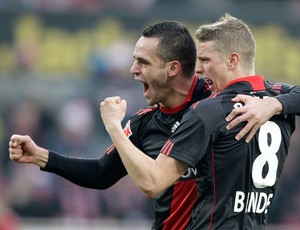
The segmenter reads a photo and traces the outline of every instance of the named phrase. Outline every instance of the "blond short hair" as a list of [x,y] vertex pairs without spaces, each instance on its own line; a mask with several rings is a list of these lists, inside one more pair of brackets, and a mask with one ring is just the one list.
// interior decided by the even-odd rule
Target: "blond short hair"
[[254,64],[256,52],[256,45],[255,40],[251,31],[248,25],[242,21],[226,13],[224,16],[220,17],[218,21],[214,23],[210,24],[203,25],[198,28],[196,32],[196,36],[197,42],[201,42],[214,41],[216,50],[220,53],[220,57],[227,58],[231,53],[235,52],[239,54],[241,58],[241,63],[242,67],[246,70],[254,71]]

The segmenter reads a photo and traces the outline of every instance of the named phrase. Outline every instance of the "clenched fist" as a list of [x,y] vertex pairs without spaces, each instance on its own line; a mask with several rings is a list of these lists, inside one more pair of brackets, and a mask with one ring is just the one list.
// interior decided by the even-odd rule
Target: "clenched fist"
[[11,160],[20,163],[32,163],[42,168],[45,167],[46,164],[48,160],[49,151],[36,145],[34,141],[32,140],[30,136],[26,135],[20,135],[14,134],[11,138],[9,142],[9,156]]

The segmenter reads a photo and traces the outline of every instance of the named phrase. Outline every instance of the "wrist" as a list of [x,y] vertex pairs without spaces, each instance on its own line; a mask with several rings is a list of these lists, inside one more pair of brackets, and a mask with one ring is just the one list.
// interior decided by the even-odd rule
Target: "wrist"
[[107,131],[111,136],[112,134],[117,132],[123,130],[122,127],[121,123],[113,122],[110,123],[105,125],[105,127]]
[[49,151],[46,149],[39,147],[38,147],[36,156],[37,156],[34,163],[41,168],[45,168],[46,165],[48,161],[49,157]]
[[271,102],[270,104],[271,104],[274,111],[274,114],[277,115],[281,114],[283,112],[283,108],[282,104],[277,98],[273,97],[270,98]]

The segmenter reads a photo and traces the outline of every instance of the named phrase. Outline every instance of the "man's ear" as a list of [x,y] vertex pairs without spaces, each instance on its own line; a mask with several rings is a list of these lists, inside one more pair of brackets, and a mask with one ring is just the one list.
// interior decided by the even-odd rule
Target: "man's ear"
[[172,62],[168,62],[168,76],[173,76],[177,75],[181,68],[181,65],[179,61],[170,61]]
[[232,53],[228,58],[226,62],[228,69],[234,69],[240,61],[240,57],[238,53]]

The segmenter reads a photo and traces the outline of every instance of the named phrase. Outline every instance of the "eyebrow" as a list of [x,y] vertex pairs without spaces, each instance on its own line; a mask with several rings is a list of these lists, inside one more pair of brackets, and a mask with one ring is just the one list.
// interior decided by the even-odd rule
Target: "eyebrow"
[[210,60],[210,58],[206,56],[197,56],[197,59],[200,60]]
[[147,59],[139,57],[135,57],[134,55],[135,60],[146,63],[150,63]]

